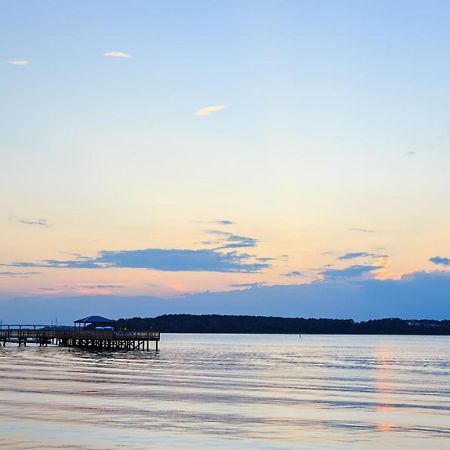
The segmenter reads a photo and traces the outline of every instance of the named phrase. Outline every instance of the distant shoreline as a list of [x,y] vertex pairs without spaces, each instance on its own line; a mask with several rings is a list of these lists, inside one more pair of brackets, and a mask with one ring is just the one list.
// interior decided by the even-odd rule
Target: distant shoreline
[[131,331],[150,330],[155,330],[165,333],[233,334],[334,334],[357,335],[450,335],[450,320],[411,320],[392,318],[378,319],[358,322],[351,319],[314,319],[240,315],[205,315],[171,314],[158,316],[153,318],[143,318],[137,317],[118,320],[115,327],[119,329],[126,329]]

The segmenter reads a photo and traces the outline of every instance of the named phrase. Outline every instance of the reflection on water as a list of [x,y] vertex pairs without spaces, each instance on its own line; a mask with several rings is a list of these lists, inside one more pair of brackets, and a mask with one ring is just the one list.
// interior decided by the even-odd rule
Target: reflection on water
[[267,336],[221,335],[163,335],[161,352],[91,352],[75,349],[23,347],[0,348],[0,446],[7,448],[88,448],[92,449],[187,448],[254,448],[275,449],[318,448],[450,448],[450,337],[301,336]]
[[[390,386],[391,380],[391,374],[389,366],[387,362],[390,352],[389,347],[380,345],[375,348],[377,365],[376,376],[376,389],[378,402],[377,407],[378,412],[385,413],[379,415],[384,419],[390,416],[388,413],[393,409],[390,406],[390,399],[389,394],[391,390]],[[377,429],[382,432],[387,432],[392,430],[392,424],[385,421],[377,423]]]

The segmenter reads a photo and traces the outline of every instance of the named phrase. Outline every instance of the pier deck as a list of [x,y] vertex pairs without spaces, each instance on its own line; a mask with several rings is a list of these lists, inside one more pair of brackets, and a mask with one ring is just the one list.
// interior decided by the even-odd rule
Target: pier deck
[[47,346],[50,344],[61,346],[84,348],[112,350],[120,349],[125,350],[150,350],[150,342],[155,342],[155,350],[159,350],[160,333],[156,331],[127,331],[101,330],[85,328],[64,328],[48,326],[30,325],[2,325],[0,329],[0,345],[6,346],[6,342],[16,343],[20,346],[25,346],[29,343],[35,343],[41,346]]

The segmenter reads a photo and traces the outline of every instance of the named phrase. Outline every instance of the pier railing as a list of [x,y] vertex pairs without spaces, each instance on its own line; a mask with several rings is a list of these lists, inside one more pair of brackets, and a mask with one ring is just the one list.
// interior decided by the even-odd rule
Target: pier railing
[[62,346],[101,350],[150,350],[150,342],[155,342],[155,350],[159,350],[160,333],[157,331],[134,331],[71,327],[32,325],[2,325],[0,328],[0,345],[5,347],[7,343],[16,343],[20,346],[26,347],[28,343],[35,343],[42,347],[51,344]]
[[31,339],[66,339],[125,340],[150,340],[152,341],[161,339],[159,331],[136,331],[102,330],[83,328],[61,328],[52,326],[34,325],[2,325],[0,328],[0,340],[18,339],[22,339],[26,338]]

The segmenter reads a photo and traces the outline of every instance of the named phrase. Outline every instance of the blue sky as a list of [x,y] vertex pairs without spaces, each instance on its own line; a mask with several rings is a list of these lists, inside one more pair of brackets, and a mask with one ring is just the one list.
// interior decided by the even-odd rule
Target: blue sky
[[[130,305],[135,298],[181,299],[216,299],[217,293],[240,297],[290,286],[302,292],[326,284],[340,293],[342,283],[353,288],[360,283],[386,283],[387,287],[424,273],[431,293],[449,273],[450,187],[448,172],[450,165],[450,31],[448,25],[450,5],[443,1],[354,2],[310,1],[185,2],[133,1],[25,1],[3,2],[0,20],[0,122],[0,228],[3,238],[0,248],[0,300],[19,306],[33,297],[44,307],[55,298],[81,305],[79,298],[99,296]],[[321,302],[328,306],[327,315],[358,314],[323,296]],[[424,313],[399,301],[397,311],[405,316]],[[302,309],[287,302],[280,315],[302,315]],[[441,306],[429,306],[429,316],[449,314]],[[267,307],[255,300],[249,312],[262,313]],[[394,296],[388,288],[383,295]]]

